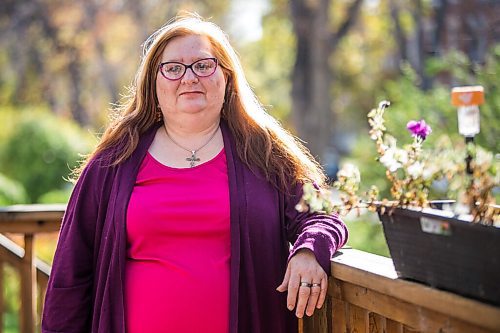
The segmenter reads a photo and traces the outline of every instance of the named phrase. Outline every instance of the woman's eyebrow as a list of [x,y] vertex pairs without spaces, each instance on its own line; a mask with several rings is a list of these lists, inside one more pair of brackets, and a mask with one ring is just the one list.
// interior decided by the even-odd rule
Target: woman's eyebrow
[[162,62],[177,62],[187,64],[191,64],[189,63],[195,62],[199,60],[208,58],[212,58],[215,57],[211,54],[208,53],[206,54],[201,55],[191,58],[193,60],[189,62],[184,60],[186,58],[180,57],[167,58],[166,60],[162,60]]

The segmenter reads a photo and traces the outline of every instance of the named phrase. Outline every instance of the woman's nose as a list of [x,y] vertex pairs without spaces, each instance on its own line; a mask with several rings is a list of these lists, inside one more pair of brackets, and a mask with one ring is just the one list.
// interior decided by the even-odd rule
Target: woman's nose
[[190,84],[198,82],[198,78],[190,67],[186,71],[186,72],[182,78],[182,83],[188,83]]

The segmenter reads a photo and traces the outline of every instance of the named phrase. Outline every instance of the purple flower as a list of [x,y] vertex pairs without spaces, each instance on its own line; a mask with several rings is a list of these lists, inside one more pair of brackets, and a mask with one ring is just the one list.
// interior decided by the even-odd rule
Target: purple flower
[[423,120],[417,121],[409,121],[407,125],[407,129],[411,132],[412,136],[422,138],[420,139],[425,140],[428,135],[432,132],[432,130],[430,126],[426,124],[425,120],[421,119]]

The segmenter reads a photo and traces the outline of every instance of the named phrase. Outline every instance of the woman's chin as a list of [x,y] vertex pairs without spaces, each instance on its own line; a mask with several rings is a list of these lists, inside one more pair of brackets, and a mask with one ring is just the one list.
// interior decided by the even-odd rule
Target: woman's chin
[[177,110],[181,113],[188,114],[211,113],[215,113],[220,112],[215,108],[204,103],[189,103],[189,106],[188,104],[180,105],[179,106]]
[[194,102],[186,103],[182,103],[178,108],[179,111],[185,113],[197,113],[202,111],[206,108],[206,104],[204,103],[199,103],[192,101]]

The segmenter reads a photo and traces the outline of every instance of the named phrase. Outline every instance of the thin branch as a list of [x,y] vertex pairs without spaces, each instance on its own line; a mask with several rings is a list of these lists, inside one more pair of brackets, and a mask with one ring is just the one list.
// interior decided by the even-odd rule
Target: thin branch
[[399,6],[397,3],[398,0],[390,0],[390,12],[392,19],[394,23],[394,29],[395,37],[397,41],[399,52],[400,60],[405,61],[408,59],[407,48],[407,40],[404,32],[401,25],[400,19],[400,15]]
[[356,22],[359,15],[360,10],[363,0],[355,0],[349,8],[347,12],[347,15],[343,23],[339,27],[337,31],[333,33],[330,39],[330,46],[331,50],[335,50],[338,44]]

